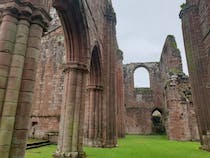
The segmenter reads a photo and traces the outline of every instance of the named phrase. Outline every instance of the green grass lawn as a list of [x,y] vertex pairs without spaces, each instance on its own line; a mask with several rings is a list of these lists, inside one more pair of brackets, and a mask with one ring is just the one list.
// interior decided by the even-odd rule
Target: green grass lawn
[[[184,142],[168,141],[165,136],[135,136],[129,135],[124,139],[120,139],[119,142],[119,148],[107,149],[93,148],[85,147],[85,150],[87,154],[88,158],[210,158],[210,153],[205,151],[199,150],[199,143],[193,142]],[[56,146],[54,145],[49,145],[51,146],[44,147],[37,149],[35,149],[27,150],[26,158],[51,158],[52,153],[56,151]]]

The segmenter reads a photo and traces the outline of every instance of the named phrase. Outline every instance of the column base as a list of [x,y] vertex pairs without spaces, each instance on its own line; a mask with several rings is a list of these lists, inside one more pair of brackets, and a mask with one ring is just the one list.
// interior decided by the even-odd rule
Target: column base
[[203,138],[203,143],[201,147],[201,149],[208,151],[210,151],[210,132],[207,132],[207,134],[202,136]]
[[102,141],[98,140],[94,140],[86,138],[84,138],[84,140],[83,144],[86,146],[99,148],[103,147]]
[[84,152],[71,152],[67,153],[57,152],[52,156],[55,158],[86,158],[86,153]]

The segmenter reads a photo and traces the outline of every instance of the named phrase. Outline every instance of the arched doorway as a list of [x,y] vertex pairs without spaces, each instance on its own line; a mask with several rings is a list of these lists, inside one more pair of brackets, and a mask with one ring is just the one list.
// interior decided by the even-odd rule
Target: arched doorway
[[151,119],[152,121],[152,133],[155,134],[165,134],[165,129],[163,121],[162,111],[158,110],[160,109],[157,109],[153,110]]
[[95,46],[92,51],[91,61],[90,66],[90,72],[88,77],[87,86],[87,95],[85,111],[85,123],[84,140],[84,144],[90,146],[101,147],[103,143],[102,127],[103,121],[103,109],[102,105],[103,99],[103,94],[102,77],[101,56],[99,46]]

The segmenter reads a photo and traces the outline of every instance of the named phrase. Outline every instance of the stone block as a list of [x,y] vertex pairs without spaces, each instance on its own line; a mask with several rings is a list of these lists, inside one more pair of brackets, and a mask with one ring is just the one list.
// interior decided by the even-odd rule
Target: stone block
[[9,71],[9,67],[7,66],[1,66],[0,64],[0,76],[7,77],[8,77]]
[[18,90],[19,92],[21,84],[21,79],[20,78],[10,77],[8,80],[8,81],[7,85],[8,89],[13,90]]
[[19,129],[24,130],[26,130],[27,132],[28,128],[28,127],[30,116],[16,116],[16,121],[15,128],[19,130]]
[[4,105],[3,110],[2,116],[9,117],[15,116],[14,117],[16,116],[17,104],[18,103],[10,102],[6,102],[4,103],[5,107]]
[[18,102],[19,92],[18,90],[7,90],[5,96],[5,102],[12,102],[17,103]]
[[17,24],[13,21],[8,21],[4,19],[5,21],[4,20],[1,24],[1,31],[4,32],[8,32],[6,31],[11,32],[15,35],[16,35],[17,28]]
[[16,39],[17,42],[25,45],[27,44],[29,33],[29,27],[25,25],[21,24],[20,25],[19,23],[18,28]]
[[2,28],[1,26],[0,33],[0,41],[7,41],[14,42],[16,38],[16,30],[14,31],[11,29],[9,29],[8,25],[5,29],[4,26],[6,24],[2,24],[3,26]]
[[0,52],[11,53],[9,54],[13,53],[14,45],[14,43],[9,41],[0,40]]
[[3,158],[8,158],[9,156],[9,146],[0,145],[0,157]]
[[[21,91],[24,92],[33,92],[34,91],[34,87],[35,81],[33,80],[22,80],[21,87]],[[35,75],[34,78],[35,80]]]
[[37,28],[32,27],[30,30],[30,37],[35,37],[39,38],[42,37],[42,32],[40,28],[36,27]]
[[41,37],[29,37],[28,42],[28,47],[40,49],[41,48],[41,44],[40,40],[41,42]]
[[[12,23],[16,24],[18,22],[17,18],[14,17],[9,15],[5,15],[7,16],[4,16],[3,20],[6,22]],[[15,29],[15,28],[14,27],[14,29]]]
[[5,89],[0,89],[0,101],[2,102],[4,100],[5,94]]
[[31,103],[33,98],[33,93],[31,92],[20,92],[19,103]]
[[10,77],[14,77],[12,78],[16,77],[17,78],[21,78],[22,76],[23,69],[15,67],[11,67],[10,70],[9,78]]
[[26,57],[29,58],[35,59],[36,62],[39,58],[40,56],[40,50],[36,48],[29,47],[28,49],[27,47],[27,52]]
[[35,80],[36,74],[35,70],[30,70],[24,69],[23,78],[21,79],[26,80],[36,81]]
[[[0,142],[0,149],[2,145],[3,146],[7,146],[8,144],[8,147],[11,143],[12,137],[11,138],[12,134],[12,131],[4,130],[1,129],[0,132],[0,139],[1,137]],[[0,150],[1,152],[1,148]],[[1,157],[1,153],[0,155]]]
[[25,57],[21,55],[14,54],[12,58],[12,61],[11,66],[14,67],[15,67],[23,69]]
[[15,119],[15,117],[9,117],[11,116],[7,117],[9,116],[4,116],[1,118],[0,131],[0,132],[5,131],[9,131],[7,132],[12,131],[13,131],[14,127]]
[[16,43],[14,49],[14,54],[18,54],[19,55],[25,56],[26,54],[27,45],[20,43]]
[[9,66],[10,66],[11,58],[11,54],[3,52],[0,52],[0,65]]
[[17,115],[20,116],[29,116],[31,111],[31,104],[29,103],[18,103]]
[[36,70],[37,66],[37,60],[33,58],[26,58],[25,63],[24,69],[27,70]]
[[4,77],[0,76],[0,87],[1,89],[5,89],[7,85],[7,77]]

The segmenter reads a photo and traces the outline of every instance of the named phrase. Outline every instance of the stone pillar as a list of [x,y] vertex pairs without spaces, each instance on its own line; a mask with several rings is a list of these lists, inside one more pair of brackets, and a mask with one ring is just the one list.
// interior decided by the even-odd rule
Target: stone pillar
[[[209,119],[210,115],[209,100],[210,92],[207,87],[208,77],[208,66],[209,48],[205,49],[205,42],[209,35],[209,22],[208,18],[209,14],[208,10],[209,8],[209,1],[204,0],[202,1],[194,0],[188,0],[186,4],[184,5],[180,14],[180,18],[182,19],[182,26],[185,45],[186,54],[189,71],[192,88],[193,103],[195,104],[195,110],[198,122],[199,132],[202,147],[210,152],[210,138],[209,140],[210,123]],[[206,42],[209,44],[209,41]]]
[[87,91],[88,95],[87,96],[88,100],[85,110],[86,108],[86,123],[85,136],[84,141],[85,145],[97,147],[102,147],[103,145],[102,122],[103,116],[102,105],[102,101],[103,87],[101,86],[94,85],[91,85],[87,86]]
[[186,99],[181,95],[182,93],[181,89],[180,89],[182,81],[179,79],[177,75],[172,75],[169,80],[165,87],[165,95],[166,99],[167,119],[166,118],[167,124],[167,135],[170,140],[185,141],[190,141],[191,139],[191,132],[189,126],[189,117],[188,104]]
[[[27,138],[28,123],[30,115],[31,102],[26,102],[29,104],[23,104],[26,100],[30,100],[32,97],[34,81],[27,77],[31,75],[30,71],[26,71],[30,68],[33,72],[33,76],[35,77],[36,62],[32,62],[31,58],[35,57],[37,62],[43,29],[47,27],[47,24],[50,19],[45,12],[38,9],[28,3],[22,3],[18,1],[9,1],[4,3],[0,1],[0,10],[3,12],[2,17],[2,22],[0,28],[0,77],[1,81],[0,86],[0,157],[5,158],[11,158],[16,157],[23,158],[25,153],[26,140]],[[31,96],[27,95],[30,91]]]
[[60,130],[58,142],[58,148],[55,154],[54,155],[55,158],[81,158],[85,157],[82,146],[83,146],[83,129],[85,101],[86,76],[86,75],[88,71],[87,66],[78,62],[71,62],[66,65],[66,67],[64,70],[65,75],[64,88],[64,94],[62,107],[61,111],[61,115]]
[[123,70],[123,63],[122,65],[123,57],[123,52],[120,50],[118,50],[116,54],[117,55],[116,62],[116,74],[115,72],[116,77],[115,78],[116,94],[115,98],[116,96],[117,112],[117,130],[118,138],[124,138],[126,134],[125,129],[125,121],[126,111],[124,103],[124,87]]

